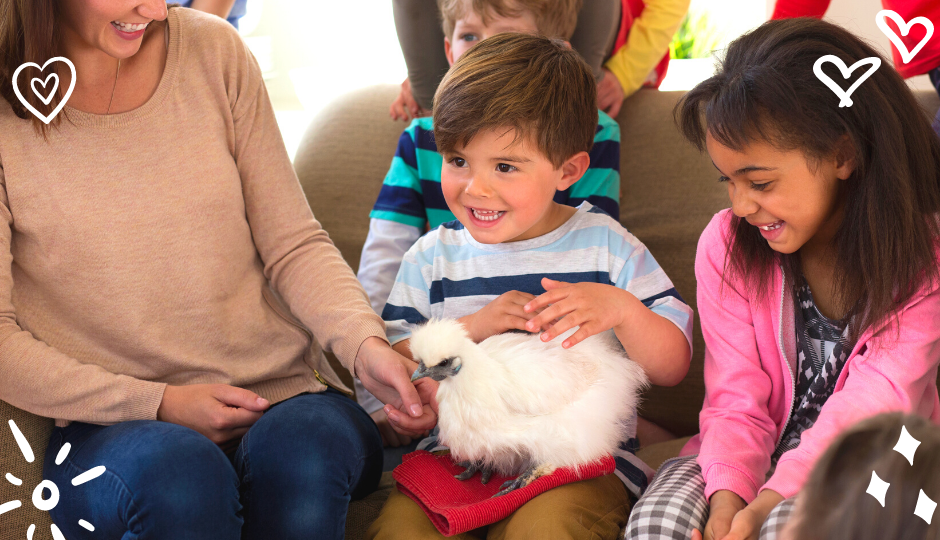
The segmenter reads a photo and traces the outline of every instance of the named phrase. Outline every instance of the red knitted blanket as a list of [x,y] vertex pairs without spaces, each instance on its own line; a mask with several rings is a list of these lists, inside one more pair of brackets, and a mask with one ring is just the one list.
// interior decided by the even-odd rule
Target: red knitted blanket
[[501,490],[502,483],[513,478],[494,474],[486,486],[481,483],[479,473],[465,482],[453,477],[464,470],[454,463],[449,455],[435,455],[425,451],[417,451],[404,456],[403,463],[394,470],[393,476],[398,483],[398,489],[417,503],[442,535],[451,536],[494,523],[503,519],[534,497],[548,490],[567,483],[594,478],[613,472],[615,468],[614,459],[609,455],[594,463],[580,468],[579,473],[569,468],[555,470],[552,474],[538,478],[527,486],[498,497],[492,497]]

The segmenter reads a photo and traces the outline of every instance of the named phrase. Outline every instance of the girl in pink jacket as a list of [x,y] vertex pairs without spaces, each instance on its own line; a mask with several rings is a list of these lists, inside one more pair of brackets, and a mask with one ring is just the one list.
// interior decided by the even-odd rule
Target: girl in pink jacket
[[[701,236],[696,261],[698,307],[705,341],[705,400],[700,417],[700,433],[683,448],[682,457],[665,463],[631,515],[626,538],[737,540],[775,538],[816,460],[843,428],[883,411],[906,411],[940,422],[940,406],[936,384],[940,347],[940,142],[903,79],[885,62],[851,94],[852,106],[840,107],[840,98],[814,75],[814,64],[824,55],[835,55],[848,66],[879,53],[842,28],[810,18],[768,22],[731,44],[716,74],[688,93],[676,108],[677,122],[686,137],[709,154],[730,194],[731,208],[716,215]],[[823,71],[844,88],[850,85],[832,64],[823,64]]]

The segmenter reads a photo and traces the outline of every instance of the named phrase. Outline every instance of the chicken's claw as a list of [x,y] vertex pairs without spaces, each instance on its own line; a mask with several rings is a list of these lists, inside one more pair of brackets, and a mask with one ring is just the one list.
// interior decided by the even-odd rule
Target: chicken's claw
[[461,481],[465,481],[471,478],[477,472],[481,472],[481,483],[485,485],[490,479],[493,473],[492,469],[481,463],[474,463],[467,461],[456,464],[460,467],[466,468],[463,472],[455,476],[455,478]]
[[507,480],[501,487],[501,491],[494,495],[494,498],[511,492],[517,489],[522,488],[528,485],[536,479],[546,474],[546,468],[542,466],[533,466],[525,471],[516,478],[511,480]]

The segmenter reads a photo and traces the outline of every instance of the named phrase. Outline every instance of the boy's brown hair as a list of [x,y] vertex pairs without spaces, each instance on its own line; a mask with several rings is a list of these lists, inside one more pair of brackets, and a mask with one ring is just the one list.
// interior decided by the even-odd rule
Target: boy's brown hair
[[[932,501],[940,501],[940,428],[920,416],[890,413],[880,415],[860,423],[837,439],[817,462],[803,491],[798,497],[797,510],[792,519],[789,538],[803,540],[940,540],[940,511],[933,514],[930,524],[914,513],[921,489]],[[900,453],[892,449],[900,439],[902,427],[919,443],[913,457],[913,465]],[[889,483],[884,507],[867,491],[874,471],[882,481]]]
[[434,97],[434,138],[439,151],[445,155],[467,145],[478,132],[491,129],[515,129],[516,141],[525,140],[534,142],[540,152],[558,169],[568,158],[582,151],[589,152],[592,146],[598,120],[595,79],[590,69],[577,53],[561,41],[520,33],[502,33],[484,40],[470,49],[454,64],[441,83]]
[[539,34],[552,38],[570,39],[576,26],[578,13],[584,0],[438,0],[444,34],[448,39],[452,39],[456,22],[466,15],[468,9],[480,15],[486,23],[493,12],[502,17],[514,17],[526,12],[533,13]]

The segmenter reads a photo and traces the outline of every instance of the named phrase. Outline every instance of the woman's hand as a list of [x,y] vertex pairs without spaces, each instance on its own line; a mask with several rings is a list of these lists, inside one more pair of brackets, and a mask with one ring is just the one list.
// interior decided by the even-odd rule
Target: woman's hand
[[532,316],[524,328],[531,332],[546,329],[541,336],[542,341],[549,341],[575,327],[580,327],[574,334],[566,339],[561,346],[569,348],[591,336],[619,326],[624,321],[624,312],[627,302],[624,297],[630,293],[610,285],[595,283],[578,283],[574,284],[543,278],[541,283],[547,292],[535,298],[523,306],[526,313]]
[[408,121],[413,118],[431,115],[431,111],[424,109],[414,100],[410,85],[410,81],[406,78],[401,85],[401,90],[399,95],[390,107],[390,117],[394,120],[399,120]]
[[200,384],[181,386],[167,386],[157,413],[156,419],[188,427],[202,434],[218,445],[229,447],[224,443],[241,438],[270,405],[268,401],[248,390],[222,384]]
[[710,502],[710,509],[709,518],[704,528],[704,539],[701,532],[693,529],[692,540],[722,540],[731,529],[732,522],[738,512],[746,507],[745,501],[735,493],[727,490],[720,490],[711,495]]
[[613,118],[617,117],[625,98],[624,91],[617,77],[610,71],[605,68],[603,71],[603,76],[597,87],[598,94],[597,99],[598,108],[602,110]]
[[522,307],[535,298],[532,294],[516,291],[510,291],[501,295],[473,314],[458,319],[463,325],[474,342],[478,343],[494,335],[500,334],[510,330],[526,330],[526,322],[535,316],[537,312],[526,312]]
[[427,395],[422,396],[411,382],[410,378],[417,365],[392,349],[386,342],[376,337],[369,337],[361,344],[355,360],[355,375],[374,396],[387,405],[385,409],[387,414],[393,409],[405,414],[389,415],[393,426],[399,433],[418,434],[433,428],[437,419]]

